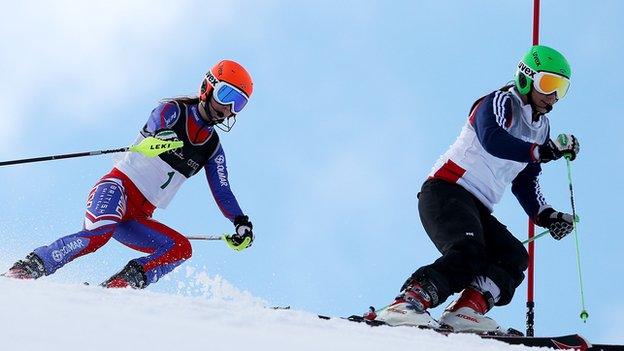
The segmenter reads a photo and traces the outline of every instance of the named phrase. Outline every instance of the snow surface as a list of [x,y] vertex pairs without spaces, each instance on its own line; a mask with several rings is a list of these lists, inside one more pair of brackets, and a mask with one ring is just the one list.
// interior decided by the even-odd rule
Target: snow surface
[[[138,291],[129,289],[111,290],[80,284],[61,284],[43,279],[36,281],[19,281],[0,277],[0,326],[1,350],[183,350],[370,350],[456,350],[471,351],[525,350],[530,348],[509,345],[493,340],[483,340],[473,335],[453,335],[446,337],[431,331],[409,328],[371,327],[338,319],[320,320],[315,314],[301,311],[269,309],[267,302],[240,291],[218,276],[211,277],[204,273],[189,271],[187,282],[179,284],[180,291],[176,294],[155,293],[148,290]],[[201,292],[200,296],[190,296],[189,290]]]

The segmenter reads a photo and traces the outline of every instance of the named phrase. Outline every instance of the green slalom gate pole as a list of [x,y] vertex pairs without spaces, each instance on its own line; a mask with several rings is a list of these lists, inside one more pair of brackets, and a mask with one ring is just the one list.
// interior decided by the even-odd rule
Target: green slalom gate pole
[[100,155],[109,153],[130,152],[136,152],[148,157],[154,157],[160,154],[183,146],[183,141],[169,141],[160,139],[153,137],[147,137],[140,142],[139,144],[116,149],[91,151],[38,157],[5,161],[0,162],[0,166],[6,166],[20,164],[54,160],[80,157]]
[[569,183],[570,198],[574,222],[573,226],[576,246],[576,251],[577,265],[579,280],[581,303],[581,309],[580,317],[585,323],[589,316],[588,312],[586,311],[583,284],[583,283],[580,254],[580,249],[577,225],[573,185],[572,186],[571,164],[570,155],[565,155],[567,168],[567,172]]

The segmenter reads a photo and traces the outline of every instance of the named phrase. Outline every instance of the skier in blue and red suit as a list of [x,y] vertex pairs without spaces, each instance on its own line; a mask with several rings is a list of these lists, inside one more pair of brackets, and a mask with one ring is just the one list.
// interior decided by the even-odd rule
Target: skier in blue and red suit
[[119,272],[101,284],[106,287],[122,287],[143,288],[153,283],[191,257],[193,250],[188,239],[173,229],[153,219],[152,215],[156,208],[165,208],[184,182],[204,168],[212,194],[224,216],[234,223],[236,232],[226,238],[228,245],[238,251],[249,247],[253,241],[252,224],[244,214],[230,188],[225,155],[214,126],[228,132],[234,124],[236,115],[242,111],[253,91],[253,84],[249,73],[235,61],[224,60],[215,65],[205,76],[198,97],[185,97],[166,100],[153,110],[147,122],[140,133],[137,143],[150,135],[165,140],[182,140],[185,146],[161,154],[157,157],[149,158],[137,153],[128,153],[116,163],[112,171],[101,178],[95,185],[88,196],[83,230],[61,238],[48,245],[37,248],[24,259],[15,263],[4,276],[22,279],[36,279],[54,272],[76,258],[96,251],[112,238],[133,249],[149,255],[132,260]]

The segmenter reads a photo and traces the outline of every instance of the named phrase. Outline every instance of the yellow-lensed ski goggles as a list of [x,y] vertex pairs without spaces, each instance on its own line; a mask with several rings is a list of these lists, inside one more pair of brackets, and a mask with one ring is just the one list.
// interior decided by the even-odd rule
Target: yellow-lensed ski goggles
[[541,93],[547,95],[557,92],[557,98],[561,99],[567,94],[569,87],[570,83],[569,79],[559,75],[553,73],[547,72],[537,72],[533,77],[533,85],[536,90]]

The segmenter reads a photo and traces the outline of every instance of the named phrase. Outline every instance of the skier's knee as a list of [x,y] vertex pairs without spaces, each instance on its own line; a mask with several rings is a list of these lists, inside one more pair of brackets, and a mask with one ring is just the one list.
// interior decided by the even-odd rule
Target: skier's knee
[[181,239],[176,244],[179,255],[179,256],[182,260],[186,260],[192,257],[192,246],[189,240],[185,238]]
[[174,243],[173,247],[169,251],[168,256],[170,256],[172,261],[184,261],[188,259],[192,256],[192,246],[189,240],[185,237],[181,235],[177,235],[174,239],[173,237]]
[[529,257],[528,253],[524,247],[520,246],[519,248],[509,254],[505,255],[504,259],[501,259],[499,263],[503,268],[514,275],[523,275],[523,273],[528,267]]
[[529,256],[527,251],[523,248],[521,249],[523,250],[518,251],[518,255],[516,264],[522,273],[523,272],[528,268],[529,260]]

